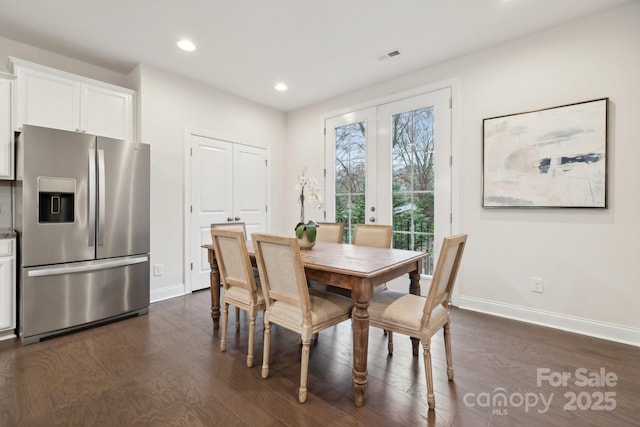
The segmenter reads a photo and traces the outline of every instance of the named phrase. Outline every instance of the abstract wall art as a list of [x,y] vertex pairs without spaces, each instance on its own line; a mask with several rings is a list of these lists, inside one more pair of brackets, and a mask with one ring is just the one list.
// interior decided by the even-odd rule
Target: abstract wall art
[[606,190],[607,164],[607,120],[608,98],[582,102],[535,111],[483,119],[483,207],[552,207],[607,208]]

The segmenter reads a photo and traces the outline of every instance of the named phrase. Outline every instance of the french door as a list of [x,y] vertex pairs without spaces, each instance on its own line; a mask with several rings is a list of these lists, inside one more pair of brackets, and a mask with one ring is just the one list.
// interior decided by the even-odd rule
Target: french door
[[326,120],[326,196],[327,220],[345,222],[344,242],[350,242],[354,223],[393,224],[393,247],[428,252],[433,255],[425,260],[422,273],[431,275],[441,240],[451,233],[451,130],[450,89],[446,88],[331,118]]

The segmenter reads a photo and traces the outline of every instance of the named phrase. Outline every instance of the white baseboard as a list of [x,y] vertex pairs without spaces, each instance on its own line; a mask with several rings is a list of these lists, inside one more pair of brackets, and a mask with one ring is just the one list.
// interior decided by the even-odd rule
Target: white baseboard
[[185,288],[184,284],[178,284],[170,286],[152,290],[150,296],[150,302],[152,303],[156,302],[185,295]]
[[640,347],[640,329],[571,316],[487,300],[479,298],[460,296],[457,301],[460,308],[544,326],[631,345]]

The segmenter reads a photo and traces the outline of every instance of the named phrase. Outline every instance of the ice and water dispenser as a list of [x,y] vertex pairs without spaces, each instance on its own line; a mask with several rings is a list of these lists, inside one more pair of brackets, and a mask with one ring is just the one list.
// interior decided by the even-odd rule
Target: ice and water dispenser
[[49,177],[38,177],[38,223],[73,223],[75,220],[75,213],[74,204],[76,188],[76,180],[71,178]]

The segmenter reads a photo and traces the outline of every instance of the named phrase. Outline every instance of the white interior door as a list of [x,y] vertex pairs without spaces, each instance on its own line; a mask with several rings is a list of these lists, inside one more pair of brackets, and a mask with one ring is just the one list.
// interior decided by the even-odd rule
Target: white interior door
[[266,150],[241,144],[234,144],[233,173],[233,204],[234,222],[245,222],[247,234],[249,240],[252,232],[266,232],[267,192],[267,165]]
[[198,135],[191,135],[191,217],[190,238],[191,244],[189,265],[192,291],[202,289],[210,286],[209,274],[210,270],[206,250],[201,248],[201,244],[211,244],[210,227],[212,223],[227,222],[228,218],[233,219],[233,144],[228,142]]
[[190,204],[190,236],[188,265],[191,291],[210,287],[208,252],[200,246],[211,243],[210,227],[213,223],[246,222],[247,234],[258,231],[266,231],[267,187],[267,173],[266,150],[191,133],[190,138],[191,197]]

